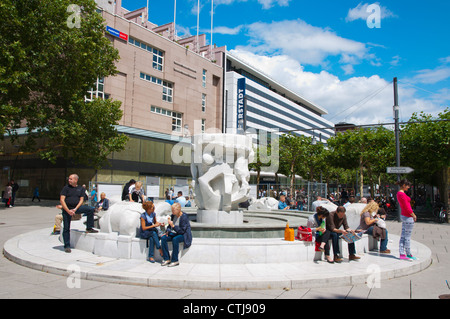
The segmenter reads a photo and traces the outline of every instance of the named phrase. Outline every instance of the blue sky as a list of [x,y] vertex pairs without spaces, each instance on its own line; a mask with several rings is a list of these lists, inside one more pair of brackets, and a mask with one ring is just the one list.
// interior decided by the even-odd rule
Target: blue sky
[[[345,121],[357,124],[392,122],[393,91],[391,82],[394,77],[399,77],[399,99],[401,120],[407,121],[413,112],[423,111],[427,113],[437,114],[450,104],[450,19],[450,1],[444,0],[388,0],[375,1],[329,0],[314,1],[294,0],[214,0],[214,29],[213,42],[218,46],[226,46],[231,53],[246,61],[302,96],[328,110],[329,114],[324,117],[335,123]],[[197,23],[197,0],[177,0],[177,35],[195,35]],[[149,0],[150,21],[159,25],[174,21],[174,0]],[[202,0],[200,4],[200,33],[206,33],[209,42],[211,23],[211,0]],[[130,11],[147,6],[147,0],[122,0],[122,6]],[[379,22],[379,27],[369,28],[370,23]]]

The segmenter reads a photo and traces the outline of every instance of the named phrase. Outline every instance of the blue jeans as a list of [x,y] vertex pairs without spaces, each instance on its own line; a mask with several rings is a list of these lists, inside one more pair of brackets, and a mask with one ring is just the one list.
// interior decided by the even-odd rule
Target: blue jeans
[[161,249],[160,241],[156,231],[151,231],[150,233],[150,237],[148,238],[149,242],[148,254],[148,258],[153,258],[154,256],[154,252],[155,244],[157,249]]
[[[63,223],[63,234],[64,248],[69,248],[70,246],[70,231],[71,217],[68,213],[63,210],[62,209]],[[76,212],[76,214],[83,214],[87,216],[87,218],[86,229],[90,229],[94,227],[94,208],[86,205],[81,205]]]
[[[169,234],[161,237],[161,246],[163,253],[163,257],[164,261],[171,260],[171,262],[177,262],[178,260],[179,248],[179,244],[184,241],[184,236],[182,235],[177,235]],[[172,258],[170,259],[168,244],[169,241],[172,241],[173,245]]]
[[[334,255],[336,255],[340,256],[339,240],[341,235],[340,233],[332,232],[331,231],[330,236],[332,240],[332,244]],[[354,243],[348,244],[349,255],[355,255],[356,253],[355,245]]]
[[[385,239],[381,239],[380,247],[380,251],[384,251],[387,250],[388,238],[388,232],[386,228],[386,237]],[[373,230],[373,226],[370,226],[366,231],[365,233],[371,236],[372,236]]]

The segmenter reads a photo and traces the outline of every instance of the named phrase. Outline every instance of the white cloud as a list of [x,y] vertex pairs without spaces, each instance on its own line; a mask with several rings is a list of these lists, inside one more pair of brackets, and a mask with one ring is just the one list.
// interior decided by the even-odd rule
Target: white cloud
[[[269,9],[277,5],[282,7],[289,6],[289,2],[292,0],[257,0],[258,4],[259,2],[265,10]],[[235,3],[236,2],[248,2],[248,0],[215,0],[214,3],[216,5],[230,5]]]
[[[303,66],[296,60],[286,55],[264,56],[240,49],[230,51],[234,55],[260,70],[298,94],[316,104],[325,108],[330,114],[324,117],[335,123],[342,121],[353,123],[357,125],[379,123],[393,122],[393,88],[392,83],[381,78],[377,74],[370,77],[353,77],[343,81],[336,76],[326,71],[315,73],[305,71]],[[417,98],[415,89],[408,86],[399,85],[399,98],[401,121],[407,121],[413,112],[425,111],[427,113],[436,114],[442,110],[437,98],[433,101]],[[439,98],[449,94],[449,91],[442,91]]]
[[425,69],[417,71],[417,75],[410,80],[415,83],[434,84],[439,82],[444,81],[450,78],[450,56],[439,59],[440,65],[433,69]]
[[434,84],[445,80],[449,78],[450,78],[450,67],[443,67],[441,66],[434,69],[428,69],[417,71],[418,74],[413,78],[413,81],[419,83],[430,84]]
[[[355,8],[349,9],[347,16],[345,19],[348,22],[354,21],[359,19],[363,20],[367,20],[367,19],[372,12],[370,9],[368,13],[367,10],[368,6],[372,5],[368,3],[359,3]],[[379,2],[377,2],[373,4],[375,4],[379,6],[381,11],[379,12],[381,13],[380,18],[397,17],[395,14],[384,6],[381,6]]]
[[274,5],[283,6],[288,6],[290,1],[291,0],[258,0],[259,3],[263,5],[263,9],[269,9],[273,7]]
[[310,25],[300,19],[266,23],[258,22],[246,26],[250,39],[248,44],[244,49],[259,54],[285,54],[294,58],[301,63],[313,65],[327,65],[326,59],[330,56],[337,56],[341,58],[341,63],[354,65],[359,63],[364,59],[370,59],[374,56],[368,53],[368,47],[363,43],[341,37],[331,30]]
[[224,26],[222,26],[214,27],[214,33],[219,34],[231,35],[235,35],[239,33],[243,27],[241,24],[240,26],[239,26],[232,28]]

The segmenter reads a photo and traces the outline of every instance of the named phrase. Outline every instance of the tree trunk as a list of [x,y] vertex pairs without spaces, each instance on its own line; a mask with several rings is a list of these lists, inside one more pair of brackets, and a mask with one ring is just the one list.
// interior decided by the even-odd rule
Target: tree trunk
[[364,197],[363,192],[363,170],[362,159],[360,159],[360,198]]
[[294,162],[291,165],[291,174],[290,189],[290,193],[293,194],[293,187],[295,179]]

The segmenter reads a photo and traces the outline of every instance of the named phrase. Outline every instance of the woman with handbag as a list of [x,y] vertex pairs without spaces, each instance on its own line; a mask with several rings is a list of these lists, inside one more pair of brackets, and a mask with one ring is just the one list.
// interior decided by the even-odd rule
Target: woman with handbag
[[[377,232],[381,232],[379,238],[381,239],[380,248],[380,253],[389,254],[391,250],[387,249],[388,241],[388,232],[385,225],[384,221],[380,215],[386,216],[385,215],[384,209],[380,208],[378,204],[374,201],[370,201],[362,210],[360,216],[360,224],[358,228],[357,232],[363,231],[367,234],[376,238]],[[380,212],[382,214],[376,214]],[[383,223],[383,225],[380,224]]]

